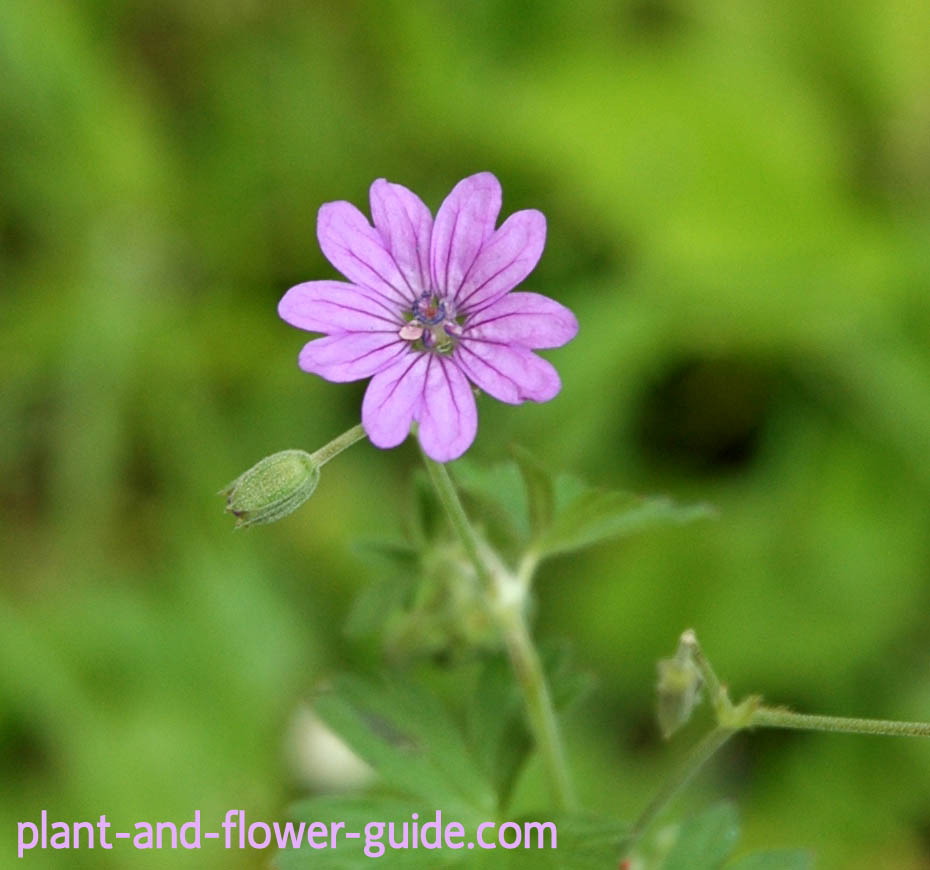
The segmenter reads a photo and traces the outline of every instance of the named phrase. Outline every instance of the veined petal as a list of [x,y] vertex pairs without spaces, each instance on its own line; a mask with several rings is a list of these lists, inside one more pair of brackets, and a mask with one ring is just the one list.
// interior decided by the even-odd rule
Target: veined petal
[[385,246],[410,287],[418,295],[430,289],[430,275],[429,258],[433,219],[429,210],[419,197],[402,185],[391,183],[382,178],[372,184],[370,191],[370,200],[373,222],[383,239]]
[[578,330],[578,323],[575,316],[569,309],[546,296],[528,292],[511,292],[469,317],[465,324],[464,333],[465,338],[477,338],[509,344],[516,344],[532,349],[559,347],[574,338]]
[[538,210],[524,210],[512,214],[485,243],[465,276],[456,296],[458,311],[475,311],[483,305],[492,303],[519,284],[536,266],[544,248],[546,237],[546,219]]
[[477,428],[477,411],[475,398],[470,385],[453,360],[435,355],[429,355],[422,400],[414,415],[419,422],[419,441],[425,453],[437,462],[448,462],[461,456],[474,440]]
[[433,288],[449,296],[454,295],[474,262],[486,240],[492,235],[501,205],[501,187],[495,176],[487,171],[465,178],[456,185],[440,207],[434,223],[431,244],[430,259]]
[[561,389],[561,382],[558,374],[552,365],[526,348],[479,340],[463,340],[454,353],[456,361],[471,381],[482,390],[500,401],[512,404],[519,404],[527,400],[542,402],[552,399]]
[[345,332],[310,341],[304,346],[299,355],[299,365],[304,370],[321,376],[328,380],[336,382],[347,382],[371,376],[389,364],[393,359],[407,351],[408,345],[395,334],[352,332]]
[[404,321],[397,307],[387,303],[373,291],[342,282],[322,280],[302,283],[289,289],[279,303],[278,312],[282,319],[294,326],[308,331],[326,333],[359,332],[391,332],[395,334]]
[[409,433],[414,414],[422,397],[429,355],[410,351],[376,374],[369,383],[362,403],[362,422],[369,439],[379,448],[392,448],[401,443]]
[[389,252],[379,231],[370,225],[366,217],[351,203],[339,201],[324,204],[318,212],[317,233],[322,251],[332,265],[353,283],[373,290],[386,299],[402,305],[409,303],[416,295],[408,285]]

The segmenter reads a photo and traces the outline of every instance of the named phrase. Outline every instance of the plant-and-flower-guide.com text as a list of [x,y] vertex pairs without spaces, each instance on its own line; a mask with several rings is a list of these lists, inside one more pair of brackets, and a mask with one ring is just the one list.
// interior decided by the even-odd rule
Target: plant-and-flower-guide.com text
[[415,849],[496,849],[557,849],[557,830],[554,822],[483,822],[475,825],[473,837],[466,837],[466,826],[455,821],[443,823],[441,811],[437,810],[433,819],[422,822],[416,812],[406,821],[369,821],[362,831],[347,830],[344,822],[303,821],[297,822],[247,822],[244,809],[231,809],[226,814],[218,830],[202,830],[200,810],[195,811],[193,819],[179,825],[174,822],[137,822],[128,830],[115,831],[103,813],[97,821],[49,821],[47,810],[42,810],[37,821],[17,822],[18,858],[34,850],[109,849],[122,842],[138,850],[198,849],[212,841],[222,843],[225,849],[293,849],[305,847],[320,850],[351,846],[352,841],[359,841],[365,856],[373,858],[381,857],[388,850]]

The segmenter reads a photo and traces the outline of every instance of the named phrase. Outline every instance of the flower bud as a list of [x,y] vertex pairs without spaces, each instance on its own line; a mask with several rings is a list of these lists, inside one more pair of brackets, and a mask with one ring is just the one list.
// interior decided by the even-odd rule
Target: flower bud
[[226,499],[226,511],[236,515],[236,528],[274,522],[292,513],[311,497],[321,476],[319,466],[310,454],[302,450],[290,449],[270,455],[245,472],[220,492]]
[[699,695],[702,684],[702,676],[693,656],[693,634],[686,631],[674,658],[659,660],[658,665],[659,680],[657,689],[658,695],[657,717],[663,737],[668,738],[689,721],[692,712],[699,699]]

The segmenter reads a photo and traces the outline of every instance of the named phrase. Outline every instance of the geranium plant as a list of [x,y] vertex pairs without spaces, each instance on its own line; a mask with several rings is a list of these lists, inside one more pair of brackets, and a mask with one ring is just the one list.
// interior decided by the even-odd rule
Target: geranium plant
[[[335,382],[369,378],[359,424],[316,451],[288,450],[270,455],[223,490],[239,527],[273,522],[293,512],[315,492],[323,465],[366,436],[377,448],[394,448],[416,431],[426,472],[414,480],[416,503],[407,541],[379,548],[399,571],[365,592],[350,619],[354,631],[377,631],[392,661],[426,655],[477,662],[469,680],[453,676],[465,695],[464,712],[444,706],[433,688],[398,676],[389,667],[379,683],[347,674],[314,700],[315,713],[376,773],[379,782],[370,792],[310,797],[293,809],[299,819],[396,820],[439,810],[463,822],[509,817],[515,785],[529,758],[538,757],[548,781],[548,794],[538,796],[537,817],[558,820],[558,847],[553,850],[393,852],[389,861],[419,861],[427,866],[654,867],[695,870],[811,867],[812,857],[801,851],[766,852],[730,859],[737,835],[737,818],[728,804],[714,807],[655,839],[653,823],[696,771],[736,733],[759,726],[930,737],[930,724],[804,715],[764,705],[756,695],[734,704],[691,631],[682,634],[674,656],[659,663],[658,721],[667,738],[687,722],[703,697],[709,701],[714,720],[707,735],[630,823],[615,818],[608,807],[579,807],[558,723],[583,683],[560,653],[537,648],[530,625],[534,576],[542,561],[614,537],[711,517],[711,508],[591,487],[514,447],[512,462],[487,470],[459,460],[477,438],[479,392],[509,404],[550,401],[562,387],[554,366],[535,352],[571,342],[579,328],[572,311],[545,295],[515,288],[530,275],[545,248],[546,220],[538,210],[517,211],[497,226],[503,196],[497,179],[486,171],[459,181],[434,215],[418,197],[403,186],[379,179],[370,187],[371,222],[350,202],[327,203],[319,211],[317,231],[322,251],[347,281],[315,280],[293,286],[282,298],[278,312],[290,325],[317,334],[298,355],[301,369]],[[324,854],[307,849],[284,850],[276,859],[281,868],[367,866],[369,858],[350,843]]]

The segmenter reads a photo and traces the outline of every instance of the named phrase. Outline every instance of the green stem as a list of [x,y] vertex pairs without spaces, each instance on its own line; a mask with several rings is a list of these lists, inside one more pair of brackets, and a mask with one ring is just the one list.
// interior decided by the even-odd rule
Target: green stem
[[576,808],[576,800],[561,742],[554,706],[541,662],[521,612],[511,611],[510,619],[503,623],[504,635],[511,663],[523,693],[525,706],[537,746],[544,761],[557,809],[571,810]]
[[718,725],[693,749],[682,764],[665,783],[631,828],[626,850],[631,851],[648,828],[665,807],[707,761],[736,733],[747,728],[762,727],[886,736],[930,737],[930,723],[838,717],[795,713],[787,709],[762,706],[758,696],[749,696],[738,704],[733,704],[724,685],[720,681],[710,663],[703,653],[693,631],[689,629],[681,635],[676,657],[685,660],[690,656],[700,672],[713,704]]
[[311,454],[311,458],[320,466],[322,466],[341,452],[367,436],[361,423],[356,425]]
[[485,592],[490,611],[495,617],[502,634],[516,679],[522,693],[530,727],[547,772],[557,809],[572,809],[576,804],[558,730],[558,725],[549,689],[542,666],[525,621],[522,596],[514,598],[513,590],[516,579],[505,575],[499,566],[491,564],[485,549],[470,522],[446,466],[431,459],[424,454],[424,461],[438,497],[476,572]]
[[930,737],[930,723],[925,723],[801,714],[784,709],[764,707],[758,707],[749,718],[748,727],[769,727],[790,729],[886,736]]
[[680,644],[687,646],[701,672],[709,693],[714,701],[719,724],[737,729],[757,727],[768,727],[800,730],[885,736],[930,737],[930,723],[814,715],[796,713],[786,708],[763,706],[758,696],[752,696],[738,705],[733,705],[701,648],[693,631],[689,629],[681,637]]
[[481,552],[481,544],[468,518],[446,466],[431,459],[423,453],[423,457],[433,486],[454,530],[460,539],[470,560],[474,566],[478,576],[488,596],[496,596],[496,590],[494,580]]
[[637,819],[631,828],[627,845],[629,852],[667,805],[691,780],[710,758],[736,733],[736,729],[719,726],[708,733],[691,751],[680,766],[663,785]]

